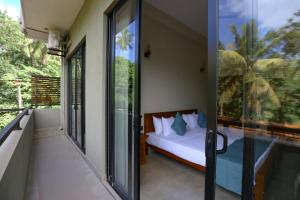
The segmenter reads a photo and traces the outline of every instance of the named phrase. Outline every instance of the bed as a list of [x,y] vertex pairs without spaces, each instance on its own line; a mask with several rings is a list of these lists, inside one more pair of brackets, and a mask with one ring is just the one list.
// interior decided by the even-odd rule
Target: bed
[[[192,130],[188,130],[184,136],[173,135],[167,136],[155,135],[152,117],[154,116],[159,118],[162,117],[168,117],[175,116],[177,112],[184,114],[188,114],[198,111],[194,109],[192,110],[188,110],[168,112],[150,113],[144,115],[144,131],[147,136],[147,145],[156,151],[174,159],[184,163],[198,170],[205,172],[206,159],[205,154],[205,142],[206,128],[199,128]],[[218,163],[216,171],[216,183],[220,186],[239,195],[241,194],[242,170],[242,151],[237,151],[237,149],[241,149],[242,147],[244,136],[241,129],[228,127],[220,127],[217,129],[228,136],[228,148],[225,154],[218,155],[217,160]],[[274,156],[273,156],[275,149],[276,140],[272,139],[268,140],[257,138],[258,141],[254,144],[258,144],[256,152],[259,152],[255,156],[255,194],[255,200],[259,200],[263,199],[264,185],[264,178],[270,166]],[[218,136],[217,145],[217,149],[221,149],[223,145],[223,139]]]

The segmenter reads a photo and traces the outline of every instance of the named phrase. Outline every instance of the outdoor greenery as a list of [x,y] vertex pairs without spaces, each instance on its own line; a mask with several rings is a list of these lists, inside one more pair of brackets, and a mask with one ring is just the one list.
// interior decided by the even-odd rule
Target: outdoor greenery
[[[262,37],[259,33],[259,29],[256,21],[252,20],[240,27],[231,26],[230,30],[234,38],[234,42],[230,44],[219,43],[219,91],[218,100],[219,116],[225,116],[239,120],[244,119],[260,120],[284,123],[300,124],[300,19],[300,10],[293,17],[287,21],[286,25],[276,30],[271,30]],[[47,55],[47,49],[44,43],[26,38],[20,29],[19,24],[8,17],[6,13],[0,12],[0,108],[18,108],[17,91],[17,85],[21,84],[22,99],[24,107],[30,106],[31,93],[30,88],[31,75],[36,75],[56,77],[60,76],[60,58]],[[132,102],[132,92],[127,83],[133,82],[134,72],[134,63],[121,55],[117,55],[115,73],[119,74],[116,84],[117,94],[120,103],[124,101],[129,91],[129,97],[126,101]],[[116,42],[120,51],[126,52],[133,48],[133,35],[127,27],[116,36]],[[0,129],[15,117],[17,113],[6,113],[0,115]]]
[[[255,20],[249,20],[249,22],[238,27],[232,23],[230,30],[220,30],[223,31],[231,31],[235,42],[226,45],[219,41],[219,77],[218,102],[219,116],[224,117],[228,117],[237,120],[247,119],[250,120],[259,120],[282,123],[296,124],[300,124],[300,20],[300,10],[293,17],[287,21],[286,25],[276,30],[271,30],[262,36],[259,30],[259,26]],[[134,64],[129,60],[123,57],[116,56],[116,73],[124,74],[124,76],[116,76],[121,80],[117,80],[118,92],[118,98],[121,102],[123,95],[128,96],[128,94],[123,94],[119,88],[128,88],[128,78],[133,77],[133,68]],[[116,35],[116,43],[121,51],[126,52],[133,48],[133,35],[128,28],[125,28]]]
[[116,76],[115,85],[115,91],[116,107],[119,109],[128,109],[132,107],[133,99],[133,94],[135,66],[135,63],[129,60],[128,58],[121,55],[121,52],[128,52],[132,51],[133,47],[134,34],[130,32],[129,28],[127,27],[120,32],[116,35],[116,44],[120,50],[117,54],[115,58],[115,68],[114,72]]
[[116,101],[115,103],[117,108],[122,109],[128,109],[128,107],[132,107],[134,92],[133,94],[134,74],[135,70],[134,65],[135,67],[134,63],[123,57],[119,56],[116,57],[115,66],[115,72],[116,76],[115,85],[115,97]]
[[219,106],[219,115],[229,117],[236,119],[243,119],[260,120],[284,123],[300,124],[300,26],[300,10],[289,20],[285,26],[276,30],[269,31],[263,38],[260,38],[257,24],[253,19],[246,24],[242,25],[240,33],[236,26],[232,25],[230,30],[234,37],[234,43],[227,45],[227,49],[220,41],[219,50],[219,98],[218,102]]
[[[0,12],[0,109],[14,108],[18,108],[17,91],[17,85],[20,84],[23,103],[24,108],[31,105],[31,76],[35,75],[56,77],[60,77],[60,58],[48,55],[45,43],[26,38],[24,34],[21,31],[20,25],[9,17],[5,12]],[[0,130],[15,117],[17,113],[0,113]]]

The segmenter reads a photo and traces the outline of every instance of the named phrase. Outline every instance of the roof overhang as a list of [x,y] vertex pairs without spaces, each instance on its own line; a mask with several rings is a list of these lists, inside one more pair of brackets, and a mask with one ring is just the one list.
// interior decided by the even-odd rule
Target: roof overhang
[[62,35],[66,34],[71,27],[75,20],[79,12],[85,1],[86,0],[21,0],[22,14],[22,22],[23,30],[26,35],[31,38],[43,41],[48,41],[48,31],[53,29],[60,31]]

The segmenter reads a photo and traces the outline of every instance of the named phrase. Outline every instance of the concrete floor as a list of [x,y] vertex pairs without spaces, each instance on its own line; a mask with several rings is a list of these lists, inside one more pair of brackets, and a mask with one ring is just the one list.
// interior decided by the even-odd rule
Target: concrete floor
[[[66,136],[58,132],[50,132],[37,135],[33,142],[32,157],[28,186],[27,200],[113,200],[112,195],[94,173],[80,154],[76,148]],[[151,152],[147,157],[147,163],[141,166],[141,200],[199,200],[204,199],[204,186],[205,174],[174,160],[157,153]],[[294,197],[295,191],[294,184],[297,178],[300,180],[299,170],[300,158],[298,153],[284,152],[279,162],[280,164],[272,176],[271,184],[266,189],[265,199],[275,200],[284,199],[298,200],[298,196]],[[216,200],[238,200],[240,197],[222,189],[217,186],[216,193]]]
[[101,200],[111,200],[113,199],[111,195],[94,173],[80,154],[76,148],[66,136],[58,132],[50,132],[41,134],[34,139],[33,143],[31,167],[29,177],[27,200]]
[[[193,169],[172,159],[152,151],[147,157],[147,163],[141,167],[141,200],[150,200],[154,199],[159,200],[199,200],[204,199],[204,185],[205,177],[203,173]],[[275,161],[273,169],[266,179],[266,183],[264,199],[267,200],[280,200],[284,199],[289,200],[300,200],[300,158],[299,149],[297,150],[285,147],[286,148],[281,149],[279,159]],[[238,200],[240,197],[217,186],[216,191],[216,200]]]
[[[141,200],[200,200],[204,199],[204,191],[205,177],[204,173],[203,173],[169,158],[155,152],[151,152],[147,157],[147,163],[141,167]],[[234,194],[217,187],[216,192],[216,200],[237,200],[241,198]]]

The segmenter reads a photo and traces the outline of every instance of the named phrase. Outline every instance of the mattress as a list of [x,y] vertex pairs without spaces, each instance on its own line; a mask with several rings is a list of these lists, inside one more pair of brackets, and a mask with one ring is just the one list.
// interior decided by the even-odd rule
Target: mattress
[[[154,132],[148,133],[147,143],[169,152],[181,158],[191,162],[205,167],[206,165],[205,146],[205,142],[206,128],[198,128],[193,130],[188,130],[184,136],[179,136],[175,134],[168,136],[164,136],[158,135]],[[238,129],[219,128],[219,132],[220,131],[228,136],[228,145],[232,144],[235,141],[243,137],[243,133]],[[223,146],[223,138],[218,135],[217,144],[217,149],[221,149]]]
[[[191,162],[205,167],[206,165],[205,146],[205,142],[206,128],[198,128],[193,130],[188,130],[184,136],[179,136],[175,134],[174,135],[166,136],[157,135],[155,132],[148,133],[147,143],[169,152],[181,158]],[[242,129],[232,128],[228,128],[220,126],[217,129],[228,137],[228,147],[235,141],[244,137]],[[255,173],[258,168],[262,165],[263,161],[267,158],[276,140],[276,138],[262,155],[258,159],[255,164]],[[223,146],[223,138],[218,135],[217,142],[217,149],[221,149]]]

